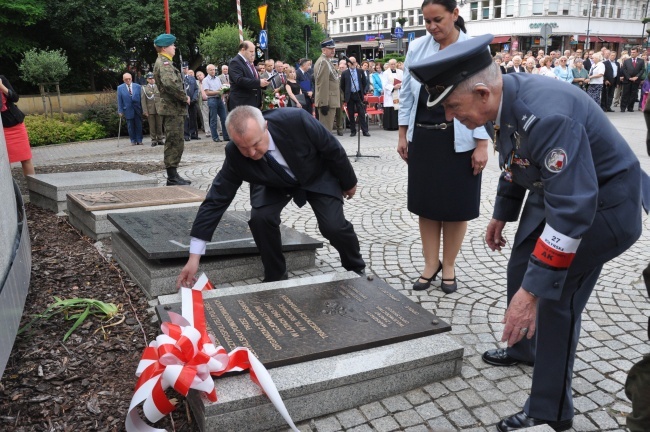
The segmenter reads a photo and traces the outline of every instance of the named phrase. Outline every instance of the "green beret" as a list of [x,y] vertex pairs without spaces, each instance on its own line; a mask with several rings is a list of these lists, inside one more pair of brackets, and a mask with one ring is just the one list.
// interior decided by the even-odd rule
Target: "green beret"
[[154,40],[154,45],[158,46],[159,47],[166,47],[171,45],[175,43],[176,37],[173,35],[164,33],[160,35]]

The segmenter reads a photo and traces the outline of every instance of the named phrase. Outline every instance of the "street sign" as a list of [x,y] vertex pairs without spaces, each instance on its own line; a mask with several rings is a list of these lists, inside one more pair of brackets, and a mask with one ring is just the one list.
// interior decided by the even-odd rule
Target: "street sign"
[[384,45],[385,44],[381,43],[379,45],[379,50],[383,50],[384,49]]
[[415,32],[409,32],[408,35],[408,41],[410,44],[413,40],[414,42],[415,36]]
[[259,43],[260,47],[262,50],[266,50],[268,46],[268,35],[266,30],[260,30],[259,37]]
[[396,38],[398,39],[402,39],[404,36],[404,31],[402,27],[396,27],[395,29],[395,33],[394,33]]
[[[258,7],[258,13],[259,15],[261,28],[264,28],[266,19],[268,5],[264,4],[264,5]],[[239,3],[238,6],[239,8]]]

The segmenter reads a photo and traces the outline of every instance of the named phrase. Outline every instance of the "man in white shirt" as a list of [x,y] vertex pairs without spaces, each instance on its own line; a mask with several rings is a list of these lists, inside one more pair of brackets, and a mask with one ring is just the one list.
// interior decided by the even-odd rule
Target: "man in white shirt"
[[222,98],[222,85],[221,81],[216,75],[216,69],[213,64],[209,64],[206,68],[208,75],[202,82],[204,91],[207,97],[209,113],[209,121],[211,136],[214,142],[221,142],[217,128],[217,118],[220,119],[225,140],[229,141],[225,125],[226,111]]

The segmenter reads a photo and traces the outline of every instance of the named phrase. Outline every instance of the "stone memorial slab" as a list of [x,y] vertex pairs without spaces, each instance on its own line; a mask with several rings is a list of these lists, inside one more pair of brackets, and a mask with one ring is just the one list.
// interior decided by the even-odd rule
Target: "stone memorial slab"
[[171,186],[167,187],[160,187],[109,191],[69,193],[67,197],[67,207],[69,215],[69,220],[72,225],[86,235],[96,240],[107,237],[113,232],[117,230],[108,219],[108,215],[114,213],[131,213],[135,212],[159,210],[169,213],[190,209],[198,207],[205,197],[206,192],[187,186]]
[[[189,249],[191,227],[198,209],[172,213],[162,211],[154,211],[126,214],[122,213],[110,214],[108,218],[123,236],[147,259],[158,259],[187,258]],[[247,212],[226,212],[214,233],[212,240],[206,246],[206,256],[227,256],[259,253],[247,222],[249,218]],[[282,250],[286,252],[290,251],[313,250],[322,246],[322,242],[281,224]]]
[[103,171],[71,172],[67,173],[38,174],[26,177],[30,198],[30,202],[40,207],[56,212],[66,211],[66,195],[71,192],[95,192],[156,186],[158,183],[156,179],[122,170],[105,170]]
[[[463,348],[446,334],[436,334],[328,357],[269,369],[270,374],[293,420],[297,422],[353,408],[431,384],[460,374],[462,366]],[[198,392],[191,391],[188,400],[201,431],[225,430],[248,431],[288,430],[286,424],[259,387],[251,381],[248,373],[223,376],[215,379],[219,401],[213,403]],[[352,271],[253,285],[212,290],[203,293],[203,299],[218,299],[243,294],[249,295],[272,291],[275,298],[282,296],[288,290],[299,286],[309,292],[315,286],[346,280],[359,291],[358,283],[348,280],[358,278]],[[349,341],[358,338],[362,343],[365,327],[380,325],[372,319],[375,324],[368,323],[361,325],[351,322],[344,326]],[[180,302],[179,294],[159,297],[162,306]],[[401,296],[395,296],[400,302],[383,293],[376,296],[385,296],[383,310],[392,300],[397,305],[406,305]],[[375,317],[386,317],[396,331],[403,328],[377,308]],[[323,314],[327,317],[348,321],[345,316]],[[360,303],[356,298],[341,297],[351,304]],[[447,326],[440,320],[438,330]],[[318,334],[311,326],[308,332]],[[374,286],[385,289],[383,283]],[[222,327],[231,328],[227,322]],[[219,338],[220,330],[214,334]],[[386,291],[394,296],[394,291]],[[391,309],[397,310],[395,304]]]
[[[249,293],[205,299],[204,304],[208,328],[220,344],[229,351],[238,346],[248,347],[267,368],[287,365],[435,334],[451,330],[451,326],[401,294],[379,278],[357,278],[346,280],[289,288],[282,290]],[[162,321],[169,321],[167,310],[181,314],[181,303],[157,306],[157,311]]]

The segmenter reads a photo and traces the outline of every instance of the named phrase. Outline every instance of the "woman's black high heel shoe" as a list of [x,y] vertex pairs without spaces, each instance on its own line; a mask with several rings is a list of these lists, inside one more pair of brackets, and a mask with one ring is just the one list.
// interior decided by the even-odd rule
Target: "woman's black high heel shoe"
[[[441,288],[444,293],[449,294],[455,292],[457,289],[457,283],[455,275],[454,278],[450,279],[442,279]],[[450,283],[445,283],[447,282],[452,282]]]
[[[442,264],[440,260],[438,270],[429,278],[422,276],[413,284],[413,290],[420,291],[428,289],[430,286],[432,281],[434,281],[442,269]],[[419,279],[423,279],[427,282],[420,282]]]

